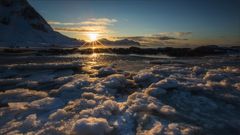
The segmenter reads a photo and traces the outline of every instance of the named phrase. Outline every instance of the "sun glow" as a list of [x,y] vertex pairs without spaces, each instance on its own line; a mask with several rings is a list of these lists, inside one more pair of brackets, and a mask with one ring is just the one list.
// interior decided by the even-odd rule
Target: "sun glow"
[[97,40],[99,35],[96,33],[89,33],[88,36],[91,42],[96,41]]
[[88,37],[88,41],[84,43],[81,47],[84,48],[92,48],[90,49],[94,50],[98,48],[105,48],[106,46],[100,42],[99,38],[103,36],[98,33],[92,32],[94,33],[87,33],[86,36]]

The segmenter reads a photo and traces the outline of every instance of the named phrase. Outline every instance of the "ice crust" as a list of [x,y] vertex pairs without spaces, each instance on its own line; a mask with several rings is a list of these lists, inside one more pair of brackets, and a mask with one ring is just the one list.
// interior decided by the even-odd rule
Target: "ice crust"
[[[164,65],[159,65],[144,69],[136,73],[129,73],[118,71],[110,66],[103,67],[98,69],[98,74],[91,75],[85,74],[76,74],[74,69],[69,68],[77,65],[69,65],[45,64],[38,67],[35,63],[33,70],[24,71],[20,72],[16,65],[2,71],[0,80],[1,88],[5,88],[0,93],[0,134],[60,134],[97,135],[113,134],[122,135],[146,134],[147,135],[168,135],[215,134],[223,134],[227,133],[234,134],[240,133],[239,129],[240,123],[239,109],[240,105],[240,82],[239,84],[240,75],[239,68],[232,66],[222,66],[214,68],[209,68],[193,65],[194,66]],[[19,67],[23,68],[34,65],[30,64]]]

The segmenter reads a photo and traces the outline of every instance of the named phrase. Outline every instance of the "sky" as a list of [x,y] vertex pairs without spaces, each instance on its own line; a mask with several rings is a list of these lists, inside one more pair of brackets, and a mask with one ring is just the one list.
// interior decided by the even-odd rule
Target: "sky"
[[190,46],[214,44],[221,45],[240,45],[240,0],[120,0],[41,0],[28,0],[33,7],[42,15],[55,30],[70,37],[85,40],[89,40],[89,34],[97,34],[99,38],[107,38],[113,40],[128,38],[139,42],[144,45],[148,45],[161,46],[165,45],[180,46]]

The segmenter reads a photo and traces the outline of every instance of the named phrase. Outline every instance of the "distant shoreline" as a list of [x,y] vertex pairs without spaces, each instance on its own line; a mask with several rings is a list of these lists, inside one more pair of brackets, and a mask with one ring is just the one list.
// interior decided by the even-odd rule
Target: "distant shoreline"
[[95,49],[89,48],[56,48],[58,47],[47,48],[0,48],[0,55],[26,55],[30,54],[37,55],[60,55],[76,53],[83,54],[102,53],[123,54],[128,54],[149,55],[153,55],[162,54],[175,57],[197,57],[213,55],[236,54],[240,54],[240,46],[224,47],[222,47],[214,45],[210,45],[206,46],[202,46],[195,48],[175,48],[171,47],[157,48],[148,48],[132,47],[114,48],[110,47],[102,48],[93,48]]

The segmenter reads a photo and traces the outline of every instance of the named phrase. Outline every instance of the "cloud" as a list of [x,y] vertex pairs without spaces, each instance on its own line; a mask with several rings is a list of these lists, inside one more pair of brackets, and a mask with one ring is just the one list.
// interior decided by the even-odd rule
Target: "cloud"
[[55,21],[48,21],[49,24],[54,25],[66,25],[64,26],[73,25],[80,25],[80,23],[68,23]]
[[174,37],[162,36],[128,36],[130,37],[125,36],[123,37],[112,37],[118,39],[123,39],[123,38],[139,41],[160,41],[175,40],[182,40],[184,39],[179,39]]
[[119,22],[115,19],[111,18],[90,18],[86,20],[79,22],[66,22],[52,21],[48,21],[49,24],[56,26],[55,28],[54,26],[54,30],[61,32],[67,33],[73,35],[77,37],[86,38],[86,34],[89,33],[99,33],[101,37],[106,37],[119,40],[123,39],[127,39],[136,41],[141,43],[142,44],[154,44],[158,45],[169,44],[176,44],[185,40],[189,40],[187,38],[192,35],[192,32],[160,32],[160,33],[143,36],[131,36],[115,37],[111,37],[106,33],[110,33],[114,32],[110,30],[111,25],[114,25],[114,23]]
[[55,31],[64,32],[81,35],[81,34],[92,33],[99,33],[104,34],[112,32],[108,27],[111,25],[112,25],[118,21],[116,19],[106,18],[90,18],[85,21],[77,22],[78,23],[66,22],[52,21],[48,21],[49,24],[54,25],[58,25],[55,27],[53,27]]
[[187,36],[191,36],[192,34],[192,32],[162,32],[160,33],[151,35],[154,36],[167,36],[179,38],[186,37]]
[[164,36],[163,36],[156,37],[160,40],[177,40],[177,38]]
[[102,18],[90,18],[85,21],[79,22],[67,22],[51,21],[51,20],[47,22],[50,24],[55,25],[59,25],[70,26],[75,25],[90,26],[94,26],[92,25],[99,26],[103,26],[112,25],[112,24],[117,22],[117,20],[116,19]]
[[80,28],[75,27],[77,28],[71,27],[67,28],[59,27],[55,27],[54,30],[59,31],[72,32],[93,32],[94,31],[95,33],[95,30],[92,30]]
[[89,20],[81,22],[82,25],[99,25],[97,26],[101,25],[106,26],[107,25],[111,25],[116,22],[118,21],[116,19],[102,18],[90,18]]
[[192,35],[192,32],[179,32],[176,34],[180,37],[188,36]]
[[154,45],[152,44],[160,45],[171,44],[175,44],[183,42],[189,39],[185,38],[193,34],[191,33],[193,32],[161,32],[161,33],[146,35],[148,36],[130,36],[126,37],[128,36],[118,37],[114,37],[112,38],[120,39],[124,39],[124,38],[140,42],[142,44],[149,44]]
[[81,26],[79,27],[55,27],[54,30],[59,31],[69,32],[80,33],[94,33],[92,32],[97,33],[107,33],[111,31],[105,26]]

